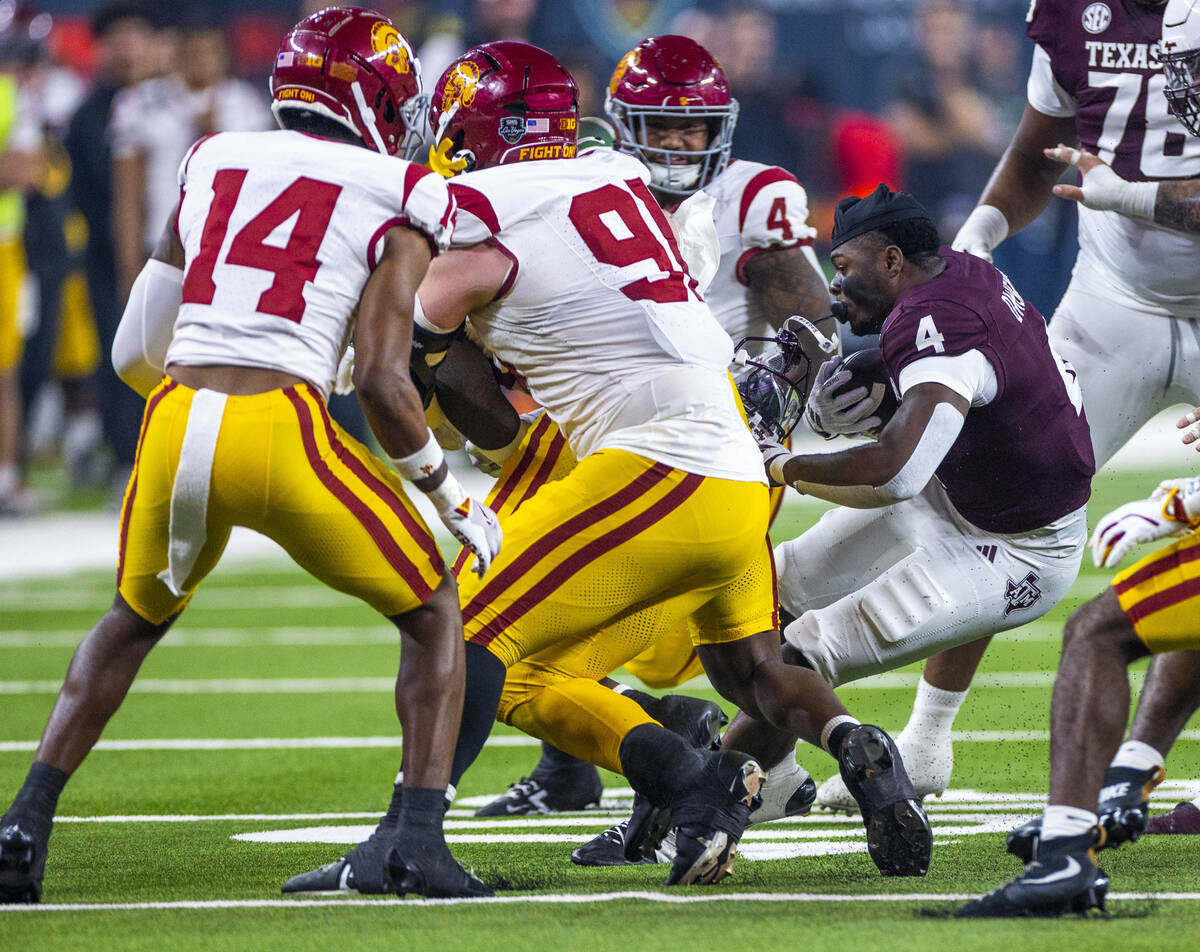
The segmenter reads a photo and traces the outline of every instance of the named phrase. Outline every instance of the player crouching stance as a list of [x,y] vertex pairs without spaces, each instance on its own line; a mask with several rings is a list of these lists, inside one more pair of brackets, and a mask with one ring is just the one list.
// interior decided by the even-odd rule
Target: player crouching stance
[[575,83],[550,54],[525,44],[502,42],[476,47],[450,66],[433,92],[434,161],[450,172],[472,170],[451,186],[458,205],[456,240],[471,245],[442,257],[421,286],[418,299],[426,320],[452,334],[469,314],[481,346],[514,371],[561,429],[579,463],[570,473],[537,489],[505,522],[506,548],[486,579],[462,582],[468,685],[451,783],[467,771],[498,718],[577,757],[621,773],[651,805],[669,810],[678,850],[668,883],[712,883],[727,875],[764,773],[756,760],[740,752],[697,749],[650,717],[640,705],[597,681],[646,649],[663,632],[695,619],[697,652],[718,690],[741,707],[825,746],[854,774],[868,815],[879,818],[881,849],[896,871],[925,871],[932,844],[929,828],[886,733],[854,721],[816,673],[784,664],[780,652],[767,526],[768,496],[761,461],[727,373],[733,346],[696,291],[667,220],[649,190],[647,168],[631,157],[601,149],[573,159],[577,111]]
[[[330,586],[363,599],[399,627],[402,647],[395,702],[404,734],[403,780],[363,862],[342,869],[342,884],[381,892],[385,848],[399,846],[406,877],[392,885],[433,896],[486,895],[490,890],[456,864],[444,843],[441,818],[463,699],[463,652],[456,589],[429,531],[390,468],[342,431],[328,416],[325,400],[347,339],[357,331],[356,390],[373,430],[398,471],[431,497],[449,530],[481,556],[481,571],[499,548],[500,534],[491,513],[464,495],[425,424],[420,400],[407,374],[415,292],[433,254],[446,245],[453,204],[442,179],[395,157],[406,135],[405,106],[419,91],[419,66],[409,46],[386,17],[344,6],[311,15],[285,36],[272,78],[273,107],[282,131],[218,134],[193,146],[180,169],[181,200],[159,255],[149,262],[136,283],[114,347],[114,361],[127,381],[149,393],[135,466],[122,511],[116,600],[77,649],[24,785],[0,824],[0,901],[38,902],[57,796],[124,698],[144,658],[183,610],[197,585],[216,564],[235,524],[252,528],[277,541],[300,565]],[[291,221],[285,245],[265,240]]]

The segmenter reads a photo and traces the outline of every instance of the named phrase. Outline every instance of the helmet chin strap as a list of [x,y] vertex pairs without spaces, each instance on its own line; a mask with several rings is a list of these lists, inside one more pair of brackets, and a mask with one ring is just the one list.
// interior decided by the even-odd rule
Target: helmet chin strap
[[376,125],[374,114],[367,104],[359,83],[355,81],[351,85],[352,94],[358,107],[361,119],[377,151],[385,155],[389,154]]

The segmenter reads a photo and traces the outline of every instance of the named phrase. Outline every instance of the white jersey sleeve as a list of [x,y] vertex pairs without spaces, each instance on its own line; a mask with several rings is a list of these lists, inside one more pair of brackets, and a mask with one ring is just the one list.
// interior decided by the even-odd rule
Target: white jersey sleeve
[[747,336],[769,336],[772,330],[750,313],[744,269],[750,259],[771,249],[800,246],[810,249],[809,262],[821,274],[811,247],[817,231],[808,222],[808,204],[806,191],[792,175],[782,168],[736,159],[704,190],[715,199],[714,218],[720,244],[721,257],[717,272],[705,297],[721,325],[735,341]]
[[1035,44],[1031,69],[1027,84],[1027,98],[1030,105],[1039,112],[1045,115],[1057,118],[1073,117],[1076,112],[1076,103],[1074,98],[1062,88],[1053,74],[1050,57],[1046,50],[1039,44]]
[[186,256],[182,303],[167,357],[168,363],[237,365],[277,369],[303,377],[327,395],[353,328],[353,319],[363,288],[376,265],[386,233],[395,226],[415,229],[428,240],[432,255],[448,244],[454,208],[444,180],[424,168],[362,148],[292,132],[277,131],[260,133],[221,133],[199,141],[186,155],[178,173],[182,195],[176,227]]

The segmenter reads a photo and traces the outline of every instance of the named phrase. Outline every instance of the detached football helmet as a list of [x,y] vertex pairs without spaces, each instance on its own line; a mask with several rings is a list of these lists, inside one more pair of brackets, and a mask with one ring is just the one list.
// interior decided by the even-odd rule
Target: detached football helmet
[[[750,425],[757,435],[784,442],[801,418],[818,369],[825,361],[838,353],[839,345],[837,339],[827,337],[802,316],[792,316],[787,319],[774,337],[747,337],[738,342],[735,363],[742,365],[734,374],[734,380],[744,405]],[[749,356],[745,345],[754,343],[765,345],[760,356]]]
[[1200,136],[1200,0],[1169,0],[1163,18],[1162,37],[1160,53],[1166,84],[1164,91],[1170,110],[1193,136]]
[[578,122],[578,87],[569,72],[548,52],[527,43],[501,40],[475,47],[453,62],[444,72],[432,92],[429,107],[429,124],[434,136],[429,155],[429,167],[447,177],[473,170],[522,161],[575,157]]
[[420,143],[420,115],[424,105],[420,92],[420,64],[411,46],[387,17],[374,11],[356,7],[342,6],[326,8],[305,18],[283,37],[270,80],[273,112],[278,122],[283,111],[295,109],[312,112],[329,118],[359,136],[368,148],[384,154],[409,156]]
[[[725,75],[717,60],[695,41],[676,34],[647,38],[620,60],[610,81],[605,107],[618,132],[618,150],[634,155],[650,169],[653,188],[663,193],[685,196],[701,189],[727,167],[738,110],[738,102],[731,96]],[[648,148],[645,123],[650,118],[700,117],[709,125],[708,147],[700,151]]]

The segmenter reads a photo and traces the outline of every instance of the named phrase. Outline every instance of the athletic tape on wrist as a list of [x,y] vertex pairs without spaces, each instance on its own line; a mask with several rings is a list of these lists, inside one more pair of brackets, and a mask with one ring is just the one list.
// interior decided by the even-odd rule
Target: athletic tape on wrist
[[413,454],[400,458],[389,457],[390,462],[401,476],[414,483],[433,475],[445,460],[444,453],[427,426],[427,443]]

